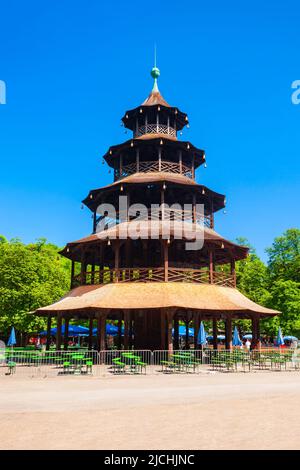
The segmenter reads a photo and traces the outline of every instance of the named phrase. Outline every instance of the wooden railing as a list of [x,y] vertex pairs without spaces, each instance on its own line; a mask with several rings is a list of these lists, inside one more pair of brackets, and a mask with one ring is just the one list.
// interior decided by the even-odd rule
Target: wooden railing
[[156,172],[166,172],[176,174],[181,174],[187,177],[192,179],[192,169],[184,164],[180,164],[176,162],[164,161],[159,162],[158,160],[154,161],[150,161],[144,162],[142,161],[138,163],[136,162],[123,166],[121,172],[119,169],[115,169],[115,181],[123,178],[132,174],[139,172],[147,173]]
[[149,124],[141,126],[140,126],[134,134],[134,137],[138,137],[147,134],[158,134],[169,135],[173,137],[176,137],[176,133],[175,129],[169,126],[161,124]]
[[[194,214],[192,210],[184,210],[173,208],[168,206],[163,208],[161,207],[148,209],[147,213],[136,213],[134,214],[129,211],[128,218],[128,222],[136,219],[153,221],[164,220],[184,222],[195,223],[209,228],[213,228],[213,216],[209,215],[205,215],[201,213],[195,212]],[[98,219],[96,228],[97,227],[96,231],[98,232],[102,231],[119,224],[121,221],[119,212],[116,212],[115,218],[108,216]]]
[[235,287],[235,279],[233,275],[225,272],[212,272],[212,279],[209,270],[205,269],[176,268],[172,267],[166,270],[164,268],[148,267],[146,268],[131,268],[109,269],[83,272],[73,277],[72,282],[72,288],[81,285],[106,284],[110,283],[135,282],[182,282],[206,284],[212,284],[229,287]]

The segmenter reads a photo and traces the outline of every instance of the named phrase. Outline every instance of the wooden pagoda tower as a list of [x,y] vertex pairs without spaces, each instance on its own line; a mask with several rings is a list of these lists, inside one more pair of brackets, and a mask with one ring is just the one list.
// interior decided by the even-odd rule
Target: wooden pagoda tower
[[[195,329],[195,347],[197,347],[197,334],[201,320],[211,320],[215,347],[217,349],[217,321],[225,321],[226,348],[231,348],[233,319],[252,319],[253,347],[259,346],[259,321],[261,317],[278,314],[278,312],[261,307],[248,299],[236,289],[235,262],[247,258],[248,248],[228,241],[215,231],[214,214],[225,207],[225,197],[195,181],[195,170],[205,163],[205,153],[188,141],[178,140],[178,133],[189,123],[187,114],[168,104],[159,92],[157,80],[161,72],[155,67],[150,71],[155,83],[147,99],[139,106],[126,112],[122,119],[123,126],[134,134],[132,138],[118,145],[110,147],[104,157],[105,162],[114,170],[114,182],[108,186],[91,190],[83,202],[93,213],[92,234],[75,242],[68,243],[61,253],[72,261],[71,290],[64,298],[52,305],[38,309],[36,313],[48,317],[48,347],[50,339],[51,320],[55,316],[58,326],[57,349],[63,344],[67,347],[69,321],[73,319],[90,319],[89,348],[96,347],[91,331],[97,326],[96,348],[101,351],[106,348],[105,324],[108,319],[119,320],[119,348],[177,350],[179,342],[178,324],[181,319],[186,325],[193,324]],[[186,242],[195,240],[202,239],[201,249],[186,249]],[[60,333],[63,320],[66,325],[64,339]],[[126,199],[126,204],[120,209],[120,196]],[[117,208],[112,215],[107,207]],[[124,336],[120,333],[124,324]],[[145,209],[138,209],[141,203]]]

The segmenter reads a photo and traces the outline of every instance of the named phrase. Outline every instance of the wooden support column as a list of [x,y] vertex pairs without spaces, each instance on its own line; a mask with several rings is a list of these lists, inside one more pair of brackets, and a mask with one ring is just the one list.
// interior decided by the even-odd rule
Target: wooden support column
[[158,152],[158,171],[161,171],[161,165],[162,155],[162,151],[161,147],[159,147]]
[[163,186],[161,189],[161,219],[164,220],[165,216],[164,204],[165,200],[165,196]]
[[179,323],[178,314],[175,314],[174,321],[174,348],[175,350],[179,350]]
[[210,284],[213,284],[214,282],[214,254],[212,248],[209,248],[209,280]]
[[128,310],[124,310],[124,350],[128,350],[129,348],[129,342],[130,324],[130,313]]
[[140,164],[139,166],[140,161],[140,159],[139,161],[140,155],[139,148],[136,148],[136,171],[139,172]]
[[89,320],[89,328],[88,345],[88,350],[92,350],[93,346],[93,317],[90,317]]
[[168,352],[171,353],[173,352],[173,341],[172,334],[173,320],[174,312],[168,312],[167,315],[167,344]]
[[167,349],[166,348],[166,314],[165,309],[161,309],[160,313],[161,317],[161,345],[160,349],[163,350]]
[[122,177],[123,171],[123,158],[122,154],[120,154],[119,161],[119,169],[120,177]]
[[213,200],[211,200],[211,205],[210,226],[211,229],[214,229],[214,207]]
[[192,219],[193,223],[196,223],[196,195],[194,192],[192,199]]
[[201,321],[199,313],[195,313],[193,314],[194,330],[194,349],[197,349],[198,345],[198,336],[200,325],[200,321]]
[[182,150],[179,150],[179,167],[180,173],[181,175],[183,171],[182,162]]
[[120,313],[118,321],[118,349],[121,350],[122,346],[122,311],[120,311]]
[[93,214],[93,233],[96,233],[97,221],[97,214],[96,209]]
[[259,317],[260,316],[256,315],[252,317],[252,334],[251,349],[259,349],[260,347],[260,332]]
[[235,259],[233,258],[231,258],[231,274],[233,278],[233,286],[236,287],[236,274],[235,263]]
[[218,336],[217,319],[215,318],[213,318],[213,349],[216,350],[218,349],[218,341],[217,336]]
[[66,317],[64,323],[64,350],[66,350],[68,349],[68,345],[69,329],[69,319],[70,318]]
[[118,238],[115,242],[115,247],[114,245],[115,251],[115,271],[116,273],[115,282],[118,282],[119,280],[119,261],[120,245],[120,241]]
[[164,262],[164,281],[167,282],[168,280],[168,269],[169,265],[168,256],[168,244],[167,240],[162,240],[163,244]]
[[86,258],[84,249],[82,249],[81,254],[81,276],[80,274],[81,285],[87,284],[86,283],[86,270],[87,266],[85,261],[85,257]]
[[227,317],[226,315],[225,326],[225,346],[226,350],[231,350],[232,348],[232,319],[230,315],[228,315]]
[[104,313],[100,313],[97,317],[97,350],[100,351],[104,351],[105,349],[106,328],[106,316]]
[[185,339],[185,349],[189,349],[189,314],[187,311],[186,315],[185,326],[186,330]]
[[51,326],[52,318],[50,314],[48,314],[47,323],[47,333],[46,350],[48,351],[50,349],[51,337]]
[[95,264],[92,264],[91,267],[91,283],[92,285],[95,284]]
[[195,179],[195,157],[193,153],[192,162],[192,178]]
[[57,326],[56,343],[56,349],[59,350],[61,349],[61,343],[62,337],[61,333],[62,321],[62,315],[60,314],[58,314],[57,319]]
[[75,268],[75,263],[72,259],[71,268],[71,290],[74,286],[74,282]]

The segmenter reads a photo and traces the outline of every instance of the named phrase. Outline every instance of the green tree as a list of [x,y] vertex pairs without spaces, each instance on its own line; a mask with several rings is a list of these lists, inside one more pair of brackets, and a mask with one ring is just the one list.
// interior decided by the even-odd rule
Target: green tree
[[20,240],[16,239],[0,244],[0,335],[7,335],[12,325],[20,332],[32,333],[45,327],[45,320],[29,313],[40,307],[57,301],[69,288],[70,276],[70,262],[58,254],[58,247],[48,243],[43,239],[38,240],[35,244],[24,245]]
[[300,282],[300,229],[290,228],[282,236],[275,238],[275,239],[271,247],[266,250],[268,254],[269,258],[268,264],[271,278],[275,280],[281,279],[288,280],[292,280],[296,282]]

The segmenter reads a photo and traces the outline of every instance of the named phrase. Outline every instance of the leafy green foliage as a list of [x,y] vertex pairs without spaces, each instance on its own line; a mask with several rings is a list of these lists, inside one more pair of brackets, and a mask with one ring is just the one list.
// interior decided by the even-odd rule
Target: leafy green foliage
[[45,320],[29,313],[41,306],[50,304],[57,300],[68,290],[70,282],[70,262],[58,254],[58,246],[47,243],[45,239],[40,239],[34,244],[24,245],[17,239],[9,241],[0,242],[0,328],[1,334],[7,334],[12,325],[19,331],[33,333],[45,326]]

